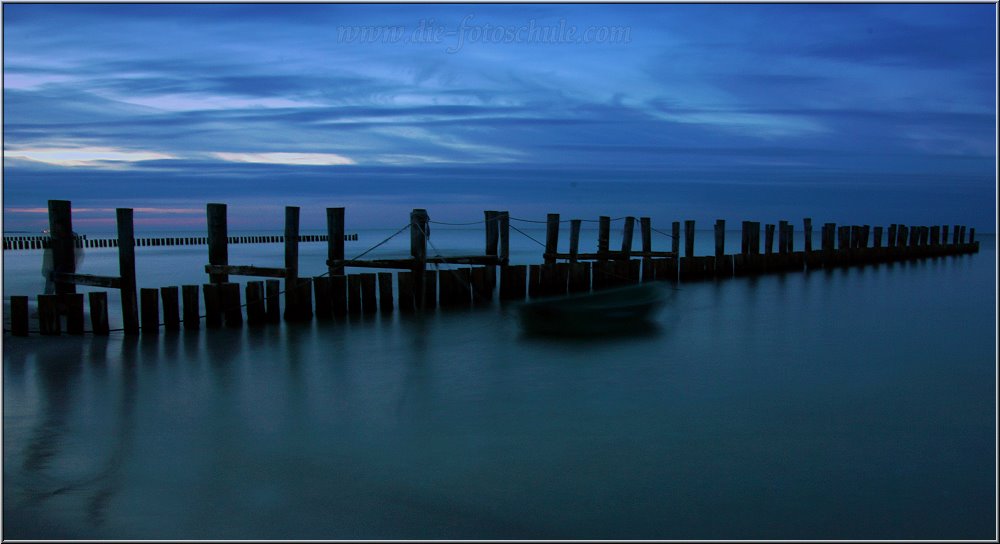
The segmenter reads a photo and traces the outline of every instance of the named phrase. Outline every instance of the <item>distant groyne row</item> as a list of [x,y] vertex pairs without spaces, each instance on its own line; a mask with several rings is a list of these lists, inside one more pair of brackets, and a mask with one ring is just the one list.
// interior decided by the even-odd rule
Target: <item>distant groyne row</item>
[[[976,253],[975,229],[960,225],[911,226],[899,224],[883,226],[822,224],[820,248],[813,248],[812,219],[803,218],[804,248],[797,252],[793,246],[794,225],[784,220],[769,224],[751,221],[742,222],[740,254],[725,254],[725,220],[714,222],[715,255],[694,256],[695,221],[673,222],[669,233],[652,228],[650,217],[622,217],[621,250],[610,249],[611,217],[599,216],[596,252],[580,252],[581,219],[561,220],[559,214],[548,214],[544,221],[512,218],[507,211],[485,211],[483,221],[486,248],[482,254],[444,257],[429,241],[430,218],[426,210],[414,208],[406,225],[354,258],[344,258],[344,208],[327,208],[327,273],[314,277],[298,277],[299,207],[286,206],[283,266],[267,267],[229,264],[228,245],[236,242],[227,233],[227,206],[216,203],[206,205],[208,234],[202,239],[208,247],[207,284],[136,289],[132,208],[116,209],[119,276],[95,276],[76,273],[70,202],[53,200],[49,204],[55,294],[37,294],[38,330],[40,334],[109,334],[107,291],[88,292],[90,328],[86,330],[83,295],[75,292],[77,284],[121,290],[123,329],[126,335],[262,325],[284,321],[337,320],[380,313],[425,311],[436,307],[463,308],[491,303],[581,293],[649,281],[686,282],[774,273],[799,272]],[[516,266],[509,263],[509,243],[512,230],[532,240],[542,248],[542,263]],[[401,259],[361,259],[372,250],[404,232],[410,237],[410,257]],[[28,296],[11,296],[11,333],[21,337],[29,334]],[[510,222],[545,223],[545,242],[533,239]],[[569,223],[569,252],[557,252],[562,224]],[[669,239],[670,250],[653,250],[653,232]],[[633,250],[633,235],[638,222],[642,250]],[[263,277],[241,284],[230,281],[230,276]],[[382,269],[371,273],[346,273],[355,268]]]
[[[51,249],[51,236],[3,236],[3,250],[34,250]],[[135,245],[139,247],[184,246],[207,245],[208,241],[207,237],[142,237],[135,239]],[[103,237],[99,238],[91,238],[86,235],[74,235],[73,240],[74,248],[113,248],[118,247],[118,238]],[[284,243],[284,235],[251,235],[249,236],[228,236],[227,244],[251,244]],[[299,237],[299,242],[328,242],[328,235],[303,235]],[[346,241],[358,241],[358,233],[344,234]]]

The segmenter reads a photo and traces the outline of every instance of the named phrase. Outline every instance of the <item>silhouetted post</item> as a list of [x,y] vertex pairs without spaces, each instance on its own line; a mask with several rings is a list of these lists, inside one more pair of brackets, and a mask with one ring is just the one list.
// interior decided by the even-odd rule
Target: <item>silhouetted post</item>
[[598,244],[597,249],[600,261],[601,260],[607,259],[607,253],[609,252],[610,242],[610,216],[599,216]]
[[750,221],[743,221],[741,231],[741,254],[748,254],[750,244],[749,240],[750,232]]
[[887,247],[891,248],[895,248],[897,244],[898,228],[898,224],[890,224],[887,235]]
[[559,224],[560,215],[551,213],[547,215],[546,235],[544,263],[550,265],[556,263],[556,255],[558,246]]
[[786,226],[787,233],[786,236],[786,253],[790,254],[794,252],[794,225],[789,222]]
[[626,260],[630,259],[633,238],[635,217],[629,216],[624,219],[622,245],[621,249],[622,255],[622,259]]
[[974,238],[975,232],[975,228],[970,227],[969,230],[968,243],[970,244],[974,244],[975,242]]
[[[640,217],[640,230],[643,256],[642,263],[641,281],[646,282],[654,280],[655,276],[652,267],[652,259],[650,255],[652,248],[651,225],[651,218],[647,217]],[[571,269],[571,279],[573,275],[573,271]]]
[[953,245],[957,245],[959,243],[960,239],[960,235],[959,226],[954,224],[953,229],[953,238],[952,243]]
[[300,320],[303,316],[301,305],[309,301],[301,301],[299,296],[300,288],[298,284],[298,247],[299,225],[299,206],[286,206],[285,213],[284,247],[285,281],[285,305],[284,320]]
[[940,234],[941,234],[939,225],[935,225],[930,227],[930,243],[932,246],[936,246],[940,245]]
[[[348,312],[347,283],[348,283],[347,276],[343,275],[339,275],[330,277],[330,297],[333,317],[342,318],[346,316]],[[410,277],[412,277],[411,272],[404,272]],[[402,290],[399,296],[403,299]],[[410,301],[412,305],[412,291]]]
[[489,211],[484,211],[485,221],[486,248],[485,254],[489,256],[498,256],[498,251],[500,229],[498,223],[498,211],[487,210]]
[[362,283],[360,274],[347,274],[348,311],[349,315],[356,316],[362,314],[362,290],[361,283]]
[[502,266],[507,266],[509,259],[509,240],[510,236],[509,219],[509,211],[499,211],[499,221],[498,219],[499,227],[500,242],[499,255],[500,261]]
[[774,224],[765,224],[765,240],[764,245],[765,251],[765,255],[771,255],[773,251],[772,247],[774,238],[775,226]]
[[333,264],[345,260],[344,249],[345,208],[341,207],[335,208],[326,208],[327,224],[328,268],[329,276],[342,275],[344,270],[343,265]]
[[965,235],[966,233],[966,225],[965,227],[964,225],[960,227],[960,232],[958,240],[960,244],[964,243],[966,239]]
[[685,257],[694,257],[695,227],[695,220],[684,220],[685,234]]
[[[328,319],[332,317],[332,310],[330,285],[331,283],[330,277],[326,276],[317,276],[312,278],[314,298],[315,315],[317,319]],[[249,319],[249,305],[248,307],[248,321]]]
[[135,256],[134,249],[135,243],[133,225],[133,210],[129,208],[117,208],[116,213],[118,244],[120,288],[124,333],[128,335],[135,335],[139,333],[139,317],[135,270]]
[[[415,308],[414,304],[413,275],[411,271],[401,271],[397,273],[398,297],[398,306],[401,312],[412,312]],[[502,270],[507,269],[504,266]]]
[[265,281],[265,302],[266,320],[270,323],[278,323],[281,321],[280,298],[280,281],[276,279],[269,279]]
[[803,218],[804,234],[804,251],[807,253],[811,252],[813,248],[812,241],[812,222],[811,218]]
[[778,253],[783,254],[787,253],[787,236],[788,232],[787,228],[788,222],[785,220],[779,220],[778,229]]
[[160,288],[160,294],[163,310],[163,321],[165,330],[175,331],[180,330],[180,311],[179,290],[177,286],[169,286]]
[[93,291],[88,294],[91,319],[92,334],[104,336],[109,335],[108,307],[107,293],[103,291]]
[[248,326],[255,326],[264,324],[266,321],[266,312],[264,296],[264,282],[259,280],[257,281],[251,281],[247,282],[245,287],[247,319]]
[[84,313],[83,294],[73,293],[66,293],[58,295],[60,304],[66,316],[66,332],[69,334],[83,334],[84,330]]
[[[48,200],[48,207],[50,238],[50,245],[52,253],[53,274],[57,275],[61,273],[75,273],[75,260],[70,201],[62,200]],[[75,284],[54,280],[56,294],[76,293]]]
[[412,209],[410,218],[411,255],[414,261],[413,270],[413,280],[416,308],[423,309],[427,307],[426,286],[427,279],[426,268],[426,226],[429,219],[426,209]]
[[577,260],[577,256],[579,252],[579,239],[582,220],[574,219],[570,221],[570,228],[569,251],[570,255],[569,262],[574,264]]
[[181,289],[183,302],[183,321],[185,330],[198,330],[200,326],[199,289],[198,285],[183,285]]
[[882,248],[882,243],[883,227],[881,226],[874,226],[873,248]]
[[28,336],[29,330],[28,325],[29,321],[28,300],[28,296],[11,296],[11,333],[15,336]]
[[941,225],[941,245],[948,245],[949,225]]
[[215,283],[202,284],[202,290],[205,308],[205,322],[206,328],[218,328],[222,326],[221,299],[220,300],[219,284]]
[[364,273],[359,274],[361,281],[362,303],[362,313],[368,315],[372,315],[376,313],[378,309],[376,296],[377,290],[377,275],[374,273]]
[[36,296],[37,302],[39,325],[39,332],[43,335],[58,335],[62,332],[57,303],[58,295],[52,294],[40,294]]
[[153,288],[140,288],[141,308],[141,320],[142,334],[159,334],[159,308],[158,299],[159,293],[157,289]]
[[[218,203],[208,203],[207,208],[209,265],[228,265],[227,205]],[[219,274],[210,274],[209,279],[210,283],[221,283],[228,282],[228,274],[217,273]]]
[[760,234],[761,226],[760,222],[751,222],[751,244],[750,246],[751,254],[760,255]]

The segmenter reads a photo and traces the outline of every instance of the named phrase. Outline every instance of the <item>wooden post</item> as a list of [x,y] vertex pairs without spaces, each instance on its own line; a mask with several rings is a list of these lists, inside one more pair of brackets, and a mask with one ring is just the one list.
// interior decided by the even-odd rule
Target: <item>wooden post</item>
[[358,274],[347,275],[348,309],[348,313],[353,316],[361,315],[362,311],[362,299],[361,276]]
[[578,262],[569,264],[569,271],[568,288],[570,293],[582,293],[589,292],[591,288],[590,281],[591,262]]
[[[475,267],[471,269],[470,274],[472,285],[472,297],[473,303],[479,305],[487,303],[492,300],[492,290],[490,280],[488,276],[486,267]],[[494,268],[490,267],[491,271]]]
[[558,250],[559,223],[560,219],[560,215],[551,213],[547,215],[545,251],[544,260],[545,264],[554,264],[556,261],[556,254]]
[[[640,232],[641,236],[643,257],[642,262],[642,270],[641,277],[643,282],[653,281],[655,277],[652,265],[652,259],[650,255],[652,250],[651,221],[651,217],[640,217]],[[572,277],[572,269],[571,271],[571,279]]]
[[330,278],[327,276],[316,276],[312,280],[315,300],[315,315],[317,319],[328,319],[332,317],[331,293],[330,288]]
[[714,226],[715,252],[715,257],[717,265],[722,260],[724,255],[725,233],[725,220],[721,219],[717,219]]
[[426,259],[426,228],[429,218],[425,209],[412,209],[410,216],[410,227],[411,255],[414,262],[412,271],[413,277],[415,300],[417,309],[423,309],[429,306],[426,298],[427,282]]
[[[208,243],[209,265],[228,265],[227,204],[215,203],[208,203],[207,208]],[[228,274],[210,274],[209,283],[221,283],[228,282]]]
[[485,255],[498,256],[498,250],[500,230],[498,222],[499,212],[490,210],[484,211],[485,221],[486,250]]
[[157,289],[153,288],[140,288],[141,308],[141,326],[143,335],[159,333],[159,306],[158,301],[159,293]]
[[622,246],[621,250],[622,254],[622,259],[626,260],[630,259],[632,246],[635,217],[629,216],[624,219]]
[[346,275],[338,275],[330,277],[330,296],[333,316],[340,318],[345,317],[348,313],[348,301],[347,288],[348,280]]
[[222,326],[222,320],[221,305],[219,287],[220,284],[212,283],[202,284],[202,289],[205,307],[205,324],[206,328],[218,328]]
[[[344,267],[333,263],[344,260],[344,235],[345,207],[326,208],[327,220],[328,271],[330,276],[342,275]],[[317,315],[319,315],[319,309],[317,306]]]
[[[70,201],[62,200],[48,200],[48,207],[50,238],[50,243],[52,254],[53,274],[68,273],[75,273],[75,260]],[[76,293],[75,284],[59,281],[54,281],[56,294]]]
[[37,302],[39,325],[39,332],[43,335],[59,335],[61,332],[61,326],[58,308],[58,295],[52,294],[39,294],[37,297]]
[[747,221],[742,221],[741,238],[741,254],[749,254],[750,241],[750,228],[751,222]]
[[959,226],[955,224],[952,228],[953,232],[953,238],[952,243],[953,245],[957,245],[960,241],[960,235]]
[[241,303],[241,295],[238,283],[228,282],[217,285],[219,289],[220,300],[225,326],[231,328],[241,328],[243,321]]
[[107,296],[107,292],[101,291],[88,292],[91,321],[91,325],[93,334],[98,335],[105,336],[109,334],[108,308]]
[[133,210],[129,208],[117,208],[116,213],[118,244],[120,288],[124,333],[128,335],[139,335],[139,318],[135,268],[135,243],[133,225]]
[[771,255],[773,252],[773,244],[775,228],[775,225],[771,224],[765,224],[765,240],[764,245],[765,251],[765,255]]
[[84,298],[83,294],[77,293],[65,293],[58,295],[60,306],[64,309],[66,317],[66,333],[76,335],[83,334],[84,330]]
[[966,230],[966,225],[965,227],[964,225],[960,227],[960,232],[958,240],[959,244],[965,243],[966,237],[965,238]]
[[685,220],[684,223],[685,246],[684,257],[694,257],[695,230],[695,220]]
[[392,272],[377,272],[379,307],[383,313],[391,313],[394,308],[393,300],[392,277]]
[[874,231],[873,238],[873,248],[882,248],[882,244],[883,226],[875,226],[873,230]]
[[803,218],[804,234],[804,250],[807,254],[811,252],[813,247],[812,242],[812,218]]
[[786,226],[787,233],[786,236],[786,253],[790,254],[794,252],[794,225],[789,222]]
[[756,255],[760,255],[760,222],[751,222],[750,243],[750,253]]
[[199,289],[198,285],[183,285],[182,289],[184,330],[198,330],[200,326]]
[[[778,253],[783,254],[787,253],[787,228],[788,222],[785,220],[779,220],[778,227]],[[772,229],[774,229],[774,225],[771,225]]]
[[309,302],[299,300],[298,269],[299,206],[285,206],[284,250],[285,280],[285,305],[284,320],[298,320],[302,318],[303,312],[302,304]]
[[500,239],[499,258],[502,266],[506,266],[509,260],[509,240],[510,236],[509,221],[509,211],[499,211],[499,233]]
[[897,239],[897,232],[898,228],[897,224],[890,224],[888,229],[887,234],[886,246],[890,248],[896,247]]
[[527,265],[511,265],[501,270],[501,280],[499,298],[504,301],[509,300],[525,300]]
[[530,264],[532,265],[528,265],[528,296],[531,298],[536,298],[541,296],[540,287],[541,289],[541,265]]
[[970,244],[974,244],[975,242],[974,238],[975,232],[975,228],[970,226],[969,230],[968,243]]
[[673,221],[671,227],[671,234],[672,242],[671,251],[674,253],[675,257],[680,257],[680,221]]
[[308,321],[313,318],[312,295],[312,277],[296,278],[295,287],[297,291],[296,296],[296,302],[298,308],[295,314],[295,319],[299,321]]
[[607,254],[610,249],[610,216],[599,216],[599,222],[598,241],[597,252],[600,260],[608,259]]
[[941,245],[948,245],[948,241],[949,227],[948,225],[941,225]]
[[573,219],[570,223],[571,231],[570,229],[569,250],[570,255],[569,262],[574,264],[577,260],[577,256],[579,252],[579,239],[582,220],[578,219]]
[[438,277],[439,275],[437,270],[427,270],[424,275],[423,293],[422,294],[424,304],[423,309],[430,309],[436,307],[437,303],[437,291]]
[[28,336],[29,332],[29,321],[28,296],[11,296],[11,333],[15,336]]
[[397,273],[398,295],[398,305],[401,312],[411,312],[415,310],[415,302],[413,287],[413,274],[409,271],[401,271]]
[[375,273],[364,273],[359,274],[361,282],[362,306],[362,314],[371,315],[377,313],[378,307],[376,296],[377,289],[376,288],[377,277]]
[[940,243],[940,225],[935,225],[930,227],[930,245],[934,246],[938,246]]
[[264,281],[248,281],[245,286],[247,318],[247,322],[248,326],[257,326],[266,323],[266,312],[264,294]]
[[175,331],[180,330],[180,312],[179,289],[177,286],[169,286],[160,288],[160,295],[163,308],[163,321],[165,330]]

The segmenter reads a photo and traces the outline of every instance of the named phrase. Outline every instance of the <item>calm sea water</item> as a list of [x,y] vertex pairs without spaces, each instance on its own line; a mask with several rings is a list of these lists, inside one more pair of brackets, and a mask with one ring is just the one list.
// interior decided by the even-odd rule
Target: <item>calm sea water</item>
[[[339,322],[142,337],[3,338],[3,538],[194,539],[456,539],[460,538],[641,539],[995,539],[996,257],[994,238],[980,236],[984,248],[976,255],[825,272],[682,284],[651,330],[607,338],[556,340],[524,336],[510,305],[416,316],[383,316]],[[206,247],[137,248],[139,283],[143,288],[205,282]],[[40,252],[4,252],[4,296],[41,292]],[[481,252],[481,231],[435,229],[431,242],[444,253]],[[281,266],[281,244],[229,247],[231,263]],[[82,273],[115,274],[116,254],[113,250],[87,250]],[[324,273],[325,244],[302,244],[302,275]],[[542,249],[520,235],[512,238],[514,261],[538,263]],[[361,241],[347,243],[348,257],[359,253],[392,231],[360,231]],[[368,256],[404,256],[409,242],[401,236]],[[711,232],[699,233],[698,254],[711,253]],[[584,231],[583,248],[593,247],[593,231]],[[738,247],[738,233],[729,233],[728,247]]]

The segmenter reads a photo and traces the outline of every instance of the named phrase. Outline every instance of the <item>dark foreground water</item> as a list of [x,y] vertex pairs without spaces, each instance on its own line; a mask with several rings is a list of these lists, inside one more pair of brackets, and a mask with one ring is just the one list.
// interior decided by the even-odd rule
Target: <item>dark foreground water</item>
[[995,249],[991,240],[979,255],[835,271],[682,285],[651,330],[624,337],[560,340],[525,337],[510,307],[295,326],[162,335],[154,338],[3,338],[3,538],[198,539],[370,539],[533,538],[572,539],[995,539],[996,477]]

